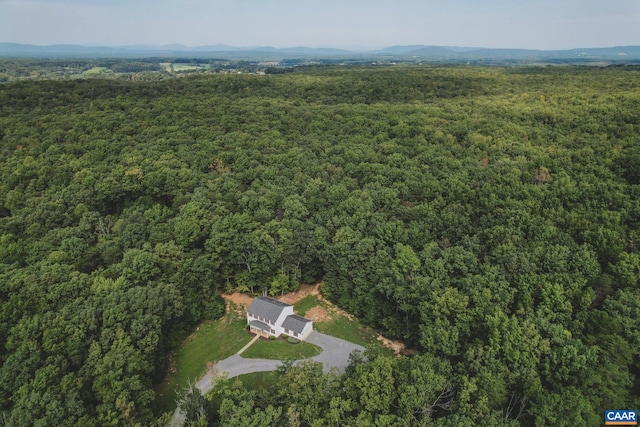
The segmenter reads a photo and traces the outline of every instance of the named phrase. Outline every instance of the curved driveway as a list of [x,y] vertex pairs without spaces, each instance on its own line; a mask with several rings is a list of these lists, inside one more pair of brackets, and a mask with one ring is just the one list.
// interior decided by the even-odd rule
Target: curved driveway
[[323,351],[319,355],[312,358],[312,360],[323,363],[323,370],[326,372],[335,367],[340,373],[344,373],[349,361],[349,357],[352,352],[356,350],[364,353],[365,348],[347,341],[314,331],[307,337],[306,341],[321,347]]
[[[278,360],[258,359],[246,359],[237,354],[233,355],[217,363],[215,367],[216,374],[221,374],[226,373],[228,378],[239,376],[245,374],[257,372],[273,371],[282,363]],[[213,373],[208,373],[196,383],[196,387],[200,390],[203,395],[212,388]]]
[[[343,374],[349,362],[349,356],[355,349],[362,352],[365,350],[362,346],[337,338],[314,331],[307,337],[306,342],[319,346],[323,350],[320,354],[311,358],[312,360],[323,363],[323,370],[327,372],[334,368]],[[216,373],[221,374],[226,373],[228,378],[234,377],[250,373],[259,372],[272,371],[281,365],[281,361],[277,360],[259,359],[250,359],[242,358],[239,354],[235,354],[215,364]],[[213,373],[208,373],[196,383],[196,387],[200,390],[203,395],[213,387]],[[172,426],[181,426],[184,422],[184,417],[179,408],[177,408],[174,415]]]
[[[354,350],[365,351],[364,347],[340,339],[314,331],[307,337],[306,342],[319,346],[323,350],[320,354],[311,358],[312,360],[323,363],[323,370],[327,372],[334,368],[343,374],[349,362],[349,356]],[[250,373],[259,372],[272,371],[281,365],[281,361],[264,359],[248,359],[236,354],[217,363],[215,367],[217,374],[221,374],[226,373],[228,378],[232,378],[238,376]],[[204,394],[210,390],[212,386],[213,374],[208,373],[196,383],[197,388]]]

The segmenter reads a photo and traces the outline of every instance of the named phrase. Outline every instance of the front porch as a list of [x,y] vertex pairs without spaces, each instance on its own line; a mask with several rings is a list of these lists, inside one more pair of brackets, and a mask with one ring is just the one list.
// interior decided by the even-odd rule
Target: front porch
[[252,320],[249,324],[250,328],[250,332],[263,337],[267,338],[271,336],[275,336],[275,331],[267,324],[263,322],[255,320]]

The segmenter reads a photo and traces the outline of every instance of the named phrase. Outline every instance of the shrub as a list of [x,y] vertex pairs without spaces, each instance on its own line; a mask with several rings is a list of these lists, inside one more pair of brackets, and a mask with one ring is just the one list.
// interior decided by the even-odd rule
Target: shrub
[[269,340],[275,340],[275,336],[271,335],[269,336]]
[[288,335],[283,333],[284,334],[281,334],[282,339],[288,339],[289,337]]

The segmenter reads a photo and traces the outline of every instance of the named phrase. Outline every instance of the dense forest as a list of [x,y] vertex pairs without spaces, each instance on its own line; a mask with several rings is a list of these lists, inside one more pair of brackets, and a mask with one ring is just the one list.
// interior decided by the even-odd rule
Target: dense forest
[[417,356],[392,358],[370,352],[354,359],[345,376],[325,374],[314,364],[280,369],[282,387],[270,395],[246,390],[230,379],[200,400],[206,411],[190,412],[194,425],[525,425],[601,425],[604,409],[640,408],[640,71],[633,67],[492,68],[416,67],[301,67],[291,73],[272,75],[203,75],[153,82],[111,80],[31,81],[0,84],[0,426],[147,425],[167,422],[154,403],[154,387],[166,375],[168,355],[201,320],[218,318],[224,311],[220,290],[275,295],[321,279],[324,296],[390,337],[401,339],[418,350]]

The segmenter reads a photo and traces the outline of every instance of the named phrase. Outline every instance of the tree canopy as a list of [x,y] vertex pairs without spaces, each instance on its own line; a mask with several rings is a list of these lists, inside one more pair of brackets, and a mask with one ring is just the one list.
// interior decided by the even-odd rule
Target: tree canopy
[[216,392],[207,422],[228,425],[251,416],[254,424],[349,425],[598,425],[604,409],[640,407],[640,178],[640,75],[635,68],[527,68],[414,67],[301,67],[288,74],[195,76],[152,82],[113,80],[29,81],[0,84],[0,421],[8,425],[150,425],[161,415],[154,404],[154,387],[166,374],[169,353],[201,320],[218,318],[224,310],[219,290],[276,295],[321,279],[323,295],[372,326],[415,347],[420,356],[395,359],[369,355],[342,378],[327,377],[312,365],[283,372],[295,387],[241,401],[231,385]]

